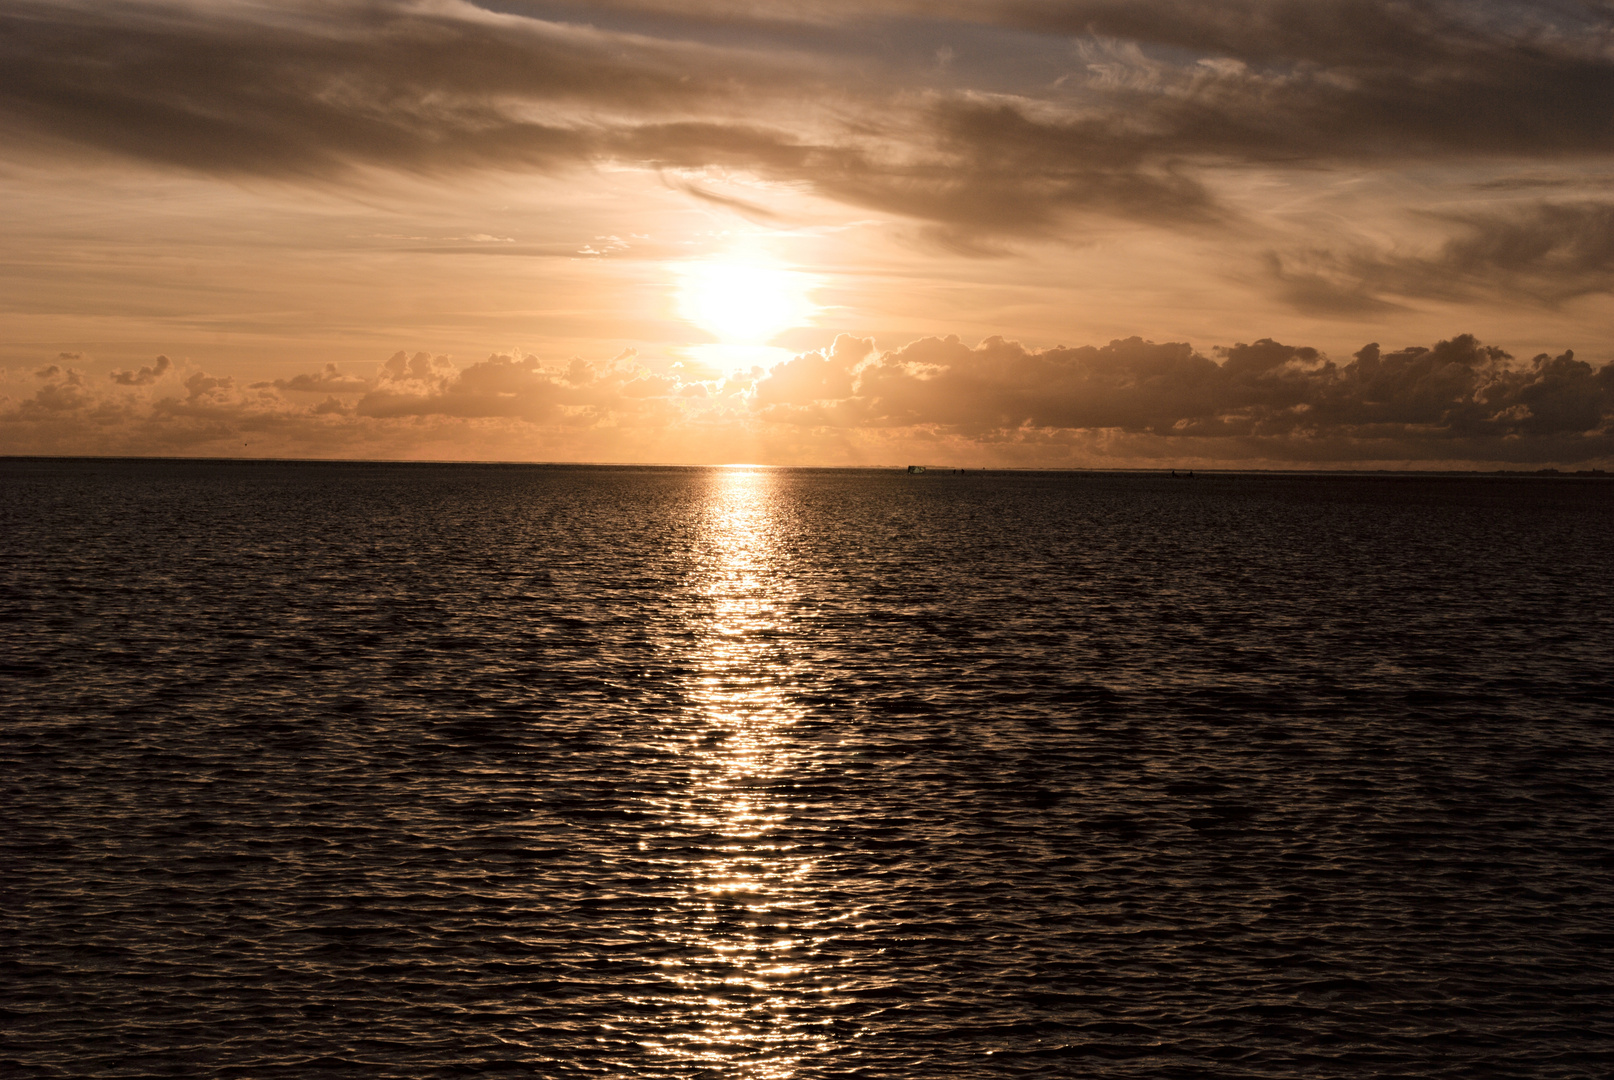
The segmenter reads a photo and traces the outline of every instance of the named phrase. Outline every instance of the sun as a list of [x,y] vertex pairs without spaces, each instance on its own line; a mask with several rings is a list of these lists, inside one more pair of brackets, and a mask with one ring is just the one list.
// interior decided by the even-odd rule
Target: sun
[[714,260],[687,263],[677,267],[679,315],[717,337],[724,345],[762,345],[785,329],[805,323],[818,309],[806,296],[812,285],[809,276],[758,261]]

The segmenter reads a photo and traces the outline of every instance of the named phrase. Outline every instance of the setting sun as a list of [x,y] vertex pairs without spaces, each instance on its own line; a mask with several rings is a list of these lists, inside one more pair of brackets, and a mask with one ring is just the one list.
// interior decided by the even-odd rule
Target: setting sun
[[806,275],[763,264],[737,261],[705,261],[679,266],[678,307],[682,317],[716,336],[725,345],[760,345],[786,329],[804,323],[817,309],[806,295],[812,283]]

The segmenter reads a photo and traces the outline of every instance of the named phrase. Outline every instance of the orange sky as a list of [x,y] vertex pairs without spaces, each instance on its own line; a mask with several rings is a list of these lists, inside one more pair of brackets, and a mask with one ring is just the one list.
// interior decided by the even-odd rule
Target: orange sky
[[1614,124],[1614,17],[1599,3],[1148,2],[751,3],[326,2],[12,3],[0,15],[0,454],[109,454],[1069,467],[1192,465],[1458,467],[1614,466]]

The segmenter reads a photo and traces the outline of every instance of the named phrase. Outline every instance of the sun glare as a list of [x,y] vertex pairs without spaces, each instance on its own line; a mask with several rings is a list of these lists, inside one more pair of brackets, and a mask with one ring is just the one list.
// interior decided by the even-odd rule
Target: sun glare
[[812,282],[806,275],[761,263],[713,260],[686,264],[679,268],[678,304],[681,316],[717,337],[725,345],[761,345],[786,329],[802,324],[816,312],[816,307],[806,296]]

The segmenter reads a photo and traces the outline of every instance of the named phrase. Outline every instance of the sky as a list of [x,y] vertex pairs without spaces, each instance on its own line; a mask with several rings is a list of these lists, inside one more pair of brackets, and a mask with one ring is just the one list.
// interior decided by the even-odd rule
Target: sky
[[0,454],[40,454],[1055,468],[1614,468],[1614,2],[1519,3],[1346,0],[800,0],[609,0],[594,4],[512,0],[0,0]]

